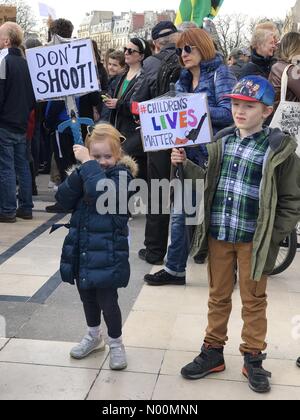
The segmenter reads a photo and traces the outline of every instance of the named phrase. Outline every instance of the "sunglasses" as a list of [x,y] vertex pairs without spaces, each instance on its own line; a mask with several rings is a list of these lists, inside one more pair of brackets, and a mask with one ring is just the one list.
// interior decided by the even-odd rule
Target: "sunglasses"
[[134,53],[142,54],[140,52],[140,51],[130,48],[124,47],[124,53],[129,53],[127,54],[132,55]]
[[198,48],[195,46],[186,45],[182,48],[177,48],[176,50],[176,54],[179,56],[181,56],[183,52],[183,51],[187,54],[191,54],[194,48]]

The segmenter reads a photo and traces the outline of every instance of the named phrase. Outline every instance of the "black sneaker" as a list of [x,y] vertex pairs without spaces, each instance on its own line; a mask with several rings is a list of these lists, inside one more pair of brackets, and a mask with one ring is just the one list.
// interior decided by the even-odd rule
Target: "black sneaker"
[[244,363],[243,374],[248,380],[250,389],[257,393],[266,393],[270,391],[271,387],[268,378],[271,378],[271,373],[263,369],[262,362],[266,359],[267,355],[262,353],[258,354],[245,353],[244,358]]
[[186,283],[186,278],[184,277],[178,277],[171,275],[167,272],[165,270],[161,270],[153,275],[149,274],[144,277],[144,281],[149,285],[152,286],[173,285],[185,285]]
[[138,254],[139,258],[144,261],[146,261],[146,249],[141,249]]
[[24,212],[23,210],[19,209],[17,209],[16,216],[18,218],[20,218],[24,220],[32,220],[33,218],[32,212]]
[[63,213],[68,214],[66,213],[70,213],[64,209],[59,203],[55,203],[54,205],[46,207],[46,209],[45,209],[47,213],[52,213],[54,214]]
[[0,223],[15,223],[16,221],[16,217],[15,215],[9,216],[5,216],[7,215],[0,214]]
[[201,265],[205,264],[206,260],[206,255],[198,255],[194,257],[194,262],[197,264]]
[[164,263],[163,259],[158,259],[158,258],[153,256],[149,254],[146,249],[141,249],[138,254],[139,258],[144,261],[150,264],[151,265],[163,265]]
[[223,354],[224,348],[212,348],[206,345],[202,346],[201,353],[199,356],[195,358],[193,362],[185,366],[181,371],[181,375],[186,379],[194,380],[203,378],[211,374],[223,372],[226,368]]
[[299,357],[296,363],[299,368],[300,368],[300,357]]

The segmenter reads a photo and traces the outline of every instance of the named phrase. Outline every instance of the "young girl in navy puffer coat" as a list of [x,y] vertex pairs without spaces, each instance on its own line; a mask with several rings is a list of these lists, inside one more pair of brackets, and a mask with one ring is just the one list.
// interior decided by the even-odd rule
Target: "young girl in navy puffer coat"
[[[61,261],[61,275],[63,281],[72,284],[76,283],[83,305],[88,327],[88,333],[79,344],[71,350],[71,356],[76,359],[81,359],[96,351],[101,351],[105,349],[105,345],[100,328],[102,312],[108,328],[108,342],[110,349],[110,368],[116,370],[127,368],[125,348],[122,342],[122,319],[118,301],[118,294],[117,289],[128,286],[130,274],[128,234],[127,189],[128,185],[137,172],[137,166],[133,160],[122,153],[121,144],[122,135],[115,128],[108,124],[98,124],[87,138],[86,147],[74,145],[74,153],[77,161],[81,162],[81,166],[75,169],[60,187],[56,196],[57,201],[68,211],[73,211],[70,223],[70,231],[64,242]],[[99,208],[106,205],[107,198],[112,203],[116,203],[115,209],[110,209],[105,213]],[[125,209],[120,214],[119,207],[119,199],[125,197]]]

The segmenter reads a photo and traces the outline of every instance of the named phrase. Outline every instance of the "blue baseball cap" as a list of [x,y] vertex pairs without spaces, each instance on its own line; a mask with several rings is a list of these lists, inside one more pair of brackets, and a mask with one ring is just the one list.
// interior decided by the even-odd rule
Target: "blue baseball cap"
[[225,95],[225,97],[229,97],[233,99],[237,99],[246,101],[251,102],[259,102],[264,104],[267,106],[273,106],[275,101],[276,94],[273,85],[266,79],[260,76],[252,76],[250,75],[240,80],[236,85],[233,90],[232,94]]

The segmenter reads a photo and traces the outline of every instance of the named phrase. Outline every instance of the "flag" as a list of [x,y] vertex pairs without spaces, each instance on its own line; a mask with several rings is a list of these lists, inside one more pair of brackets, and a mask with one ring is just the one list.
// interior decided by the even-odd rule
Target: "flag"
[[47,17],[51,16],[53,18],[51,19],[56,19],[56,13],[55,9],[51,7],[47,4],[39,2],[39,12],[41,17]]
[[187,21],[192,21],[202,27],[204,17],[213,18],[217,15],[222,4],[224,0],[181,0],[179,10],[176,19],[175,23],[177,26]]

